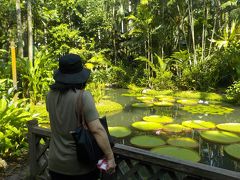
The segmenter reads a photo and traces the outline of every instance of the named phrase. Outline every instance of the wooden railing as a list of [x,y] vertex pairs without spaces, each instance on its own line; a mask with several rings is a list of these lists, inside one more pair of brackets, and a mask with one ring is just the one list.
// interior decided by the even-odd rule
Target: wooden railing
[[[113,149],[117,164],[117,168],[116,172],[113,176],[109,176],[103,173],[102,179],[125,180],[131,179],[132,180],[141,180],[145,179],[152,180],[172,180],[180,180],[199,179],[228,180],[233,180],[240,179],[240,172],[237,172],[219,168],[199,163],[192,163],[194,162],[180,160],[173,158],[152,153],[148,151],[137,148],[132,147],[121,144],[115,144]],[[30,179],[43,179],[45,180],[50,179],[47,169],[48,161],[48,150],[51,133],[50,129],[42,128],[38,126],[38,122],[35,120],[33,120],[28,122],[29,138],[29,152],[30,156],[29,160],[30,172]]]

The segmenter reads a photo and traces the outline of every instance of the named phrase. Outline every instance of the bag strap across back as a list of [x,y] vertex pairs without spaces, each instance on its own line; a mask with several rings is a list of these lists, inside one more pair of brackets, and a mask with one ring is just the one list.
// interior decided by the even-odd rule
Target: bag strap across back
[[83,94],[84,90],[80,90],[80,92],[77,99],[76,109],[77,117],[77,127],[82,127],[86,129],[87,129],[87,127],[83,112]]

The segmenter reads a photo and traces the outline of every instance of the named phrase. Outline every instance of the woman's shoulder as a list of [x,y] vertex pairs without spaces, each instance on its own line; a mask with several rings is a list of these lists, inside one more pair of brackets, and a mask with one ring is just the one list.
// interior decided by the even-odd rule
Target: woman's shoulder
[[86,99],[93,98],[91,92],[87,90],[84,90],[83,95],[84,98]]

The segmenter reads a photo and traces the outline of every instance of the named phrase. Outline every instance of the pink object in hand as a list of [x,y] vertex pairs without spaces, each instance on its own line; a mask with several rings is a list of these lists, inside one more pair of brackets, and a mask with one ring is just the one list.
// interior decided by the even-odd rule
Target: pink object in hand
[[100,159],[97,164],[97,166],[100,170],[104,170],[105,172],[107,169],[107,161],[104,157],[104,159]]

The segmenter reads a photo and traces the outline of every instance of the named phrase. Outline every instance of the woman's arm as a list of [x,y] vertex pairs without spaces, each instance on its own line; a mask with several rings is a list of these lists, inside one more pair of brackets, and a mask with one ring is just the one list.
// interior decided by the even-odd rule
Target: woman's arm
[[108,162],[108,172],[114,172],[116,166],[113,153],[109,142],[107,134],[105,130],[99,120],[99,119],[92,121],[87,124],[89,129],[95,138],[99,146],[102,150]]

